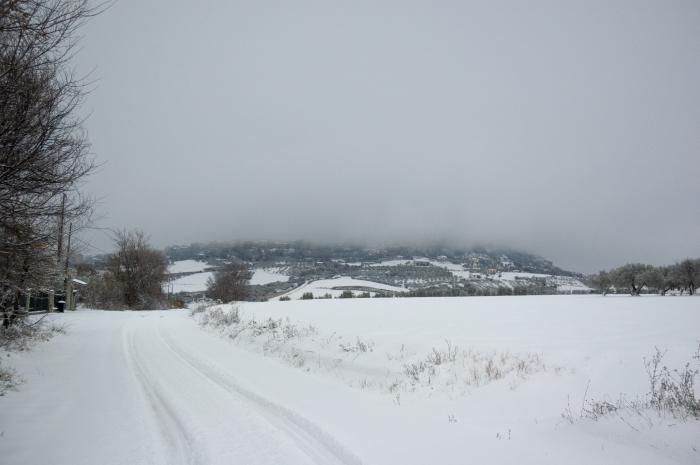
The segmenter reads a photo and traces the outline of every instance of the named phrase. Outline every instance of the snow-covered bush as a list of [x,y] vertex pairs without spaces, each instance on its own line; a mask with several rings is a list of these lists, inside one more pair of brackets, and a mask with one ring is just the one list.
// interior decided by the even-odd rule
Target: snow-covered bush
[[16,391],[18,386],[24,382],[21,376],[16,373],[14,368],[3,368],[2,364],[2,360],[0,360],[0,396],[4,396],[7,391]]
[[17,390],[17,386],[23,382],[22,378],[17,374],[13,368],[2,368],[2,362],[0,359],[0,396],[4,395],[8,390]]
[[239,306],[233,306],[229,311],[225,312],[220,307],[216,307],[203,312],[201,314],[200,324],[203,326],[210,326],[217,328],[227,327],[240,322]]
[[[685,420],[690,416],[700,420],[700,398],[696,398],[695,387],[695,380],[700,370],[690,368],[690,363],[686,363],[685,367],[679,371],[678,369],[670,370],[665,366],[659,368],[664,354],[657,347],[656,352],[651,361],[645,364],[651,386],[649,405],[660,413],[667,412],[677,418]],[[700,365],[700,345],[692,358]]]
[[[313,324],[292,323],[289,318],[258,320],[254,317],[244,318],[239,307],[214,306],[190,312],[202,327],[217,331],[220,335],[263,355],[275,357],[292,366],[319,373],[331,373],[349,386],[365,389],[374,389],[393,394],[402,393],[441,392],[450,396],[467,394],[473,389],[496,380],[510,379],[510,389],[515,389],[520,381],[535,373],[546,370],[538,353],[515,354],[507,350],[484,352],[473,349],[461,350],[447,340],[445,349],[434,348],[425,357],[419,358],[414,352],[402,349],[396,353],[378,350],[374,341],[359,338],[346,339],[334,333],[329,336],[319,334],[319,329]],[[564,367],[555,367],[554,373],[559,374]]]
[[200,303],[194,307],[190,308],[189,313],[190,317],[192,317],[196,315],[204,312],[208,309],[210,308],[210,304],[209,304],[205,302],[204,303]]
[[[656,352],[649,362],[644,361],[650,385],[650,392],[642,398],[630,402],[623,393],[614,401],[608,397],[600,401],[589,400],[584,397],[584,404],[579,415],[575,415],[568,406],[562,414],[562,419],[571,424],[585,417],[593,420],[627,411],[632,412],[652,425],[645,411],[654,410],[661,416],[668,414],[679,420],[700,419],[700,398],[696,397],[695,382],[700,373],[699,369],[691,369],[688,362],[682,370],[675,369],[671,370],[665,366],[661,366],[661,362],[665,353],[656,348]],[[700,344],[692,358],[700,365]]]
[[45,316],[35,320],[34,316],[24,316],[16,319],[13,325],[9,327],[0,327],[0,348],[9,351],[16,351],[29,350],[36,343],[40,341],[46,341],[50,339],[57,333],[66,333],[66,329],[65,324],[58,324]]
[[447,349],[443,350],[433,348],[426,358],[410,363],[403,364],[403,372],[409,379],[409,383],[415,386],[428,386],[434,384],[436,379],[445,378],[447,384],[458,385],[462,389],[478,387],[491,381],[505,378],[512,373],[517,378],[524,379],[531,374],[545,370],[545,366],[538,353],[514,354],[508,350],[501,352],[494,351],[482,352],[471,348],[460,351],[457,346],[453,347],[451,342],[446,340]]
[[356,343],[352,344],[347,344],[339,343],[339,347],[346,352],[364,352],[373,351],[373,344],[366,344],[362,342],[358,336]]

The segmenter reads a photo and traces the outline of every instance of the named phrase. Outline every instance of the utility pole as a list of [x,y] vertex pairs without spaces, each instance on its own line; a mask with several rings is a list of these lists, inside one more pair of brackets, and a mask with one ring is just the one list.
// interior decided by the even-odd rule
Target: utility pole
[[63,237],[64,218],[65,208],[66,194],[64,193],[62,197],[61,211],[58,226],[58,238],[57,255],[57,259],[60,263],[61,258]]
[[73,310],[73,288],[71,278],[68,272],[68,267],[70,254],[70,250],[72,230],[72,223],[69,223],[69,230],[67,244],[64,273],[65,275],[64,298],[65,302],[65,310]]
[[72,227],[72,223],[70,223],[69,226],[69,231],[67,243],[67,249],[65,262],[65,266],[64,270],[67,275],[68,269],[69,260],[70,248],[71,241]]
[[171,308],[171,274],[172,273],[168,272],[168,297],[167,295],[168,301],[168,308]]

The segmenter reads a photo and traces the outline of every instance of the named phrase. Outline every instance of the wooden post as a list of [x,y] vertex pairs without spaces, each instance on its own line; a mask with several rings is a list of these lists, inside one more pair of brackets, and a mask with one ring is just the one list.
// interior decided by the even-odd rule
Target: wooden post
[[53,303],[54,299],[54,291],[52,290],[51,289],[48,293],[48,299],[47,310],[49,313],[53,313],[54,311]]
[[72,223],[70,223],[69,226],[69,231],[68,236],[67,247],[65,263],[65,274],[66,272],[67,274],[69,261],[70,253],[71,236],[72,232]]
[[66,306],[66,310],[75,310],[74,306],[74,302],[73,289],[72,280],[70,276],[67,276],[65,304]]

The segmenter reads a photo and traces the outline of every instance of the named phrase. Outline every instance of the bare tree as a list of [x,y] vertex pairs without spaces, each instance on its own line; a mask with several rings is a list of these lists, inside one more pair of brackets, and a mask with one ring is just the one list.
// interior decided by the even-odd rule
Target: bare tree
[[207,294],[212,298],[223,302],[240,301],[246,300],[249,296],[250,292],[250,281],[252,274],[249,268],[243,264],[234,263],[226,265],[222,268],[214,272],[212,276],[207,281]]
[[110,308],[119,307],[134,309],[150,309],[165,308],[166,297],[163,290],[164,285],[168,278],[167,263],[161,252],[151,247],[147,237],[143,231],[136,230],[131,232],[121,231],[116,232],[116,252],[107,256],[106,272],[104,277],[108,291],[119,298],[119,302],[106,302]]
[[613,286],[613,282],[611,274],[602,269],[599,273],[589,276],[589,281],[597,288],[601,291],[603,296],[606,296],[607,294]]
[[0,307],[4,326],[10,325],[17,313],[20,294],[26,293],[28,286],[37,289],[61,280],[60,265],[62,254],[63,224],[72,224],[73,231],[78,231],[88,224],[93,202],[80,194],[81,180],[95,169],[82,119],[76,116],[76,110],[83,101],[86,91],[86,82],[75,76],[69,64],[78,40],[77,31],[84,22],[104,9],[107,5],[91,6],[88,0],[0,0]]

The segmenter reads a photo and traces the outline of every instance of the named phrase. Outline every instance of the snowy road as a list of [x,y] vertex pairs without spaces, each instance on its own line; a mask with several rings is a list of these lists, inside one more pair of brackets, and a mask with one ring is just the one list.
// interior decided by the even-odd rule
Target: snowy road
[[300,464],[337,464],[358,462],[319,429],[311,427],[308,421],[292,412],[242,388],[221,368],[199,357],[188,348],[185,339],[173,337],[169,327],[162,327],[172,320],[160,318],[132,318],[126,322],[123,332],[123,344],[133,372],[147,398],[164,441],[163,447],[167,455],[168,463],[250,463],[254,462]]
[[[69,354],[52,351],[44,357],[54,360],[36,368],[38,373],[62,378],[57,384],[58,390],[50,395],[32,399],[31,414],[16,418],[3,417],[1,424],[4,429],[0,463],[130,463],[199,464],[222,463],[347,464],[361,463],[328,434],[298,414],[244,388],[230,376],[230,359],[221,366],[210,359],[205,361],[191,346],[202,338],[215,345],[222,342],[202,333],[182,318],[164,318],[162,313],[85,313],[79,316],[94,323],[87,334],[80,330],[79,337],[86,342]],[[51,368],[60,364],[69,370],[56,372]],[[118,321],[100,325],[99,318]],[[106,398],[96,398],[98,392],[105,393]],[[37,428],[44,431],[37,437]]]

